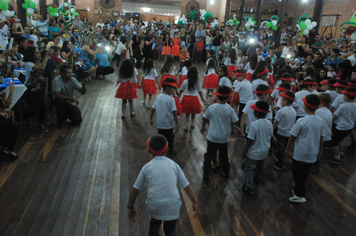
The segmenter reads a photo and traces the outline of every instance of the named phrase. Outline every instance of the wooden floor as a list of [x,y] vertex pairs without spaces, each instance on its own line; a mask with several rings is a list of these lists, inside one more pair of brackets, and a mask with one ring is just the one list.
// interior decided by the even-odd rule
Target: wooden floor
[[[142,166],[150,160],[145,146],[147,138],[157,133],[155,126],[149,126],[149,110],[144,109],[141,104],[143,91],[139,90],[139,99],[134,100],[134,107],[138,117],[121,121],[121,101],[114,98],[115,90],[115,75],[110,75],[106,80],[89,83],[86,96],[79,96],[84,123],[77,127],[67,125],[61,129],[50,128],[50,133],[25,132],[18,142],[17,147],[21,158],[15,162],[2,165],[0,171],[0,235],[125,235],[129,236],[148,235],[149,218],[145,206],[146,192],[141,191],[134,207],[138,210],[137,223],[128,222],[126,207],[130,190]],[[201,114],[196,119],[196,128],[187,132],[180,130],[175,137],[176,156],[172,158],[181,166],[198,198],[200,215],[196,218],[192,212],[191,203],[186,194],[182,192],[183,204],[177,226],[177,235],[214,235],[218,236],[243,235],[356,235],[356,154],[346,151],[340,167],[328,164],[327,157],[332,153],[326,152],[321,164],[321,175],[310,175],[307,185],[307,204],[292,204],[288,201],[293,184],[290,159],[285,162],[286,171],[278,172],[272,168],[274,160],[267,158],[264,168],[263,180],[257,185],[254,198],[243,196],[241,190],[244,180],[244,173],[241,169],[241,154],[245,144],[244,139],[236,136],[230,139],[229,150],[231,167],[230,178],[226,181],[217,174],[212,174],[210,184],[202,182],[202,167],[203,157],[206,147],[206,136],[199,133]],[[350,141],[346,139],[343,143],[342,148],[349,145]],[[181,128],[184,123],[184,117],[180,117]],[[202,63],[199,68],[201,73],[203,69]]]

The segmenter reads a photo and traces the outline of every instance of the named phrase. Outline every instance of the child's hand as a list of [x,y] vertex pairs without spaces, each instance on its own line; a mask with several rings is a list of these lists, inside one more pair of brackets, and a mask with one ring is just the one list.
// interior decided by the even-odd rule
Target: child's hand
[[179,130],[179,125],[177,124],[175,129],[175,133],[177,133]]
[[203,135],[206,130],[205,126],[204,128],[203,126],[200,130],[200,131]]

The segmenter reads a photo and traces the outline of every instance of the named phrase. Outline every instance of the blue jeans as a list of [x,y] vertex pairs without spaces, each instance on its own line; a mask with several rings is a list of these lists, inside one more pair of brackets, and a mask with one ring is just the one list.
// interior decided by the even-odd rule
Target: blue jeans
[[[163,228],[164,232],[166,236],[176,236],[176,224],[177,220],[173,220],[169,221],[164,221]],[[162,220],[157,220],[153,218],[152,217],[150,221],[149,236],[159,236],[159,230],[161,226],[162,222]]]
[[287,137],[277,134],[277,140],[278,140],[276,149],[278,162],[278,166],[281,167],[282,167],[283,164],[284,154],[285,149],[289,140],[289,137]]
[[211,162],[212,158],[216,156],[218,150],[219,152],[219,161],[222,167],[222,171],[228,176],[229,175],[230,165],[228,159],[228,143],[218,143],[210,142],[208,139],[207,144],[207,151],[204,156],[204,161],[203,168],[204,172],[209,173],[211,168]]
[[246,188],[249,188],[254,189],[254,178],[258,179],[261,173],[262,173],[264,160],[253,160],[249,158],[248,157],[246,162],[245,177],[245,182]]
[[212,46],[212,48],[215,52],[216,57],[217,56],[221,46]]

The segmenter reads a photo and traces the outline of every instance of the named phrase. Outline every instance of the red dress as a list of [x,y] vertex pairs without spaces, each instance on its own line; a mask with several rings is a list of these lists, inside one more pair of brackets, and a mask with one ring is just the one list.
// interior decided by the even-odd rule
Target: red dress
[[229,65],[228,67],[227,65],[228,73],[228,77],[231,78],[232,76],[233,71],[237,70],[237,66],[235,65]]
[[182,113],[182,106],[180,102],[178,97],[176,96],[171,96],[174,98],[176,107],[177,109],[177,116],[180,116]]
[[206,89],[216,89],[218,85],[219,77],[214,73],[212,73],[210,74],[206,76],[205,76],[204,80],[203,85],[202,87]]
[[171,52],[173,56],[180,56],[180,39],[178,38],[173,38],[172,52]]
[[198,96],[194,96],[186,95],[184,96],[183,97],[181,102],[182,108],[182,113],[191,114],[197,114],[201,113],[201,105]]
[[171,54],[171,47],[169,45],[169,40],[167,40],[166,43],[165,47],[164,45],[163,47],[161,55],[166,55]]
[[180,78],[179,83],[179,87],[181,87],[183,82],[184,82],[185,78],[186,80],[187,75],[182,75]]
[[138,98],[137,96],[137,92],[136,87],[137,89],[137,84],[135,83],[133,83],[129,80],[125,82],[120,82],[118,89],[117,89],[115,97],[117,98],[126,99],[134,99]]
[[155,81],[156,80],[148,79],[145,78],[144,81],[143,81],[141,86],[144,94],[157,94],[157,89]]

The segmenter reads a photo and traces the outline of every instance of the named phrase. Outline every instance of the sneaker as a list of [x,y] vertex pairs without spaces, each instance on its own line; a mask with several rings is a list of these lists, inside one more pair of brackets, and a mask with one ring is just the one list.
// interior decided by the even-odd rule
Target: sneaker
[[290,203],[291,202],[298,203],[303,203],[307,201],[305,197],[299,197],[295,195],[294,196],[289,198]]
[[341,164],[341,160],[340,159],[336,159],[335,157],[333,158],[329,158],[329,162],[335,164]]
[[7,150],[3,150],[1,154],[1,156],[6,160],[4,161],[9,162],[17,160],[19,158],[19,154],[15,153],[16,152],[11,152]]
[[277,163],[276,162],[273,166],[273,168],[279,171],[282,171],[283,169],[284,168]]
[[315,174],[319,174],[320,172],[318,167],[312,166],[310,169],[311,172]]
[[324,146],[324,149],[327,150],[332,150],[332,147],[326,146]]
[[42,124],[39,124],[38,126],[38,130],[42,132],[43,133],[48,133],[48,130],[46,126]]
[[242,192],[246,195],[252,197],[254,192],[255,191],[251,188],[247,188],[244,184],[242,187]]

